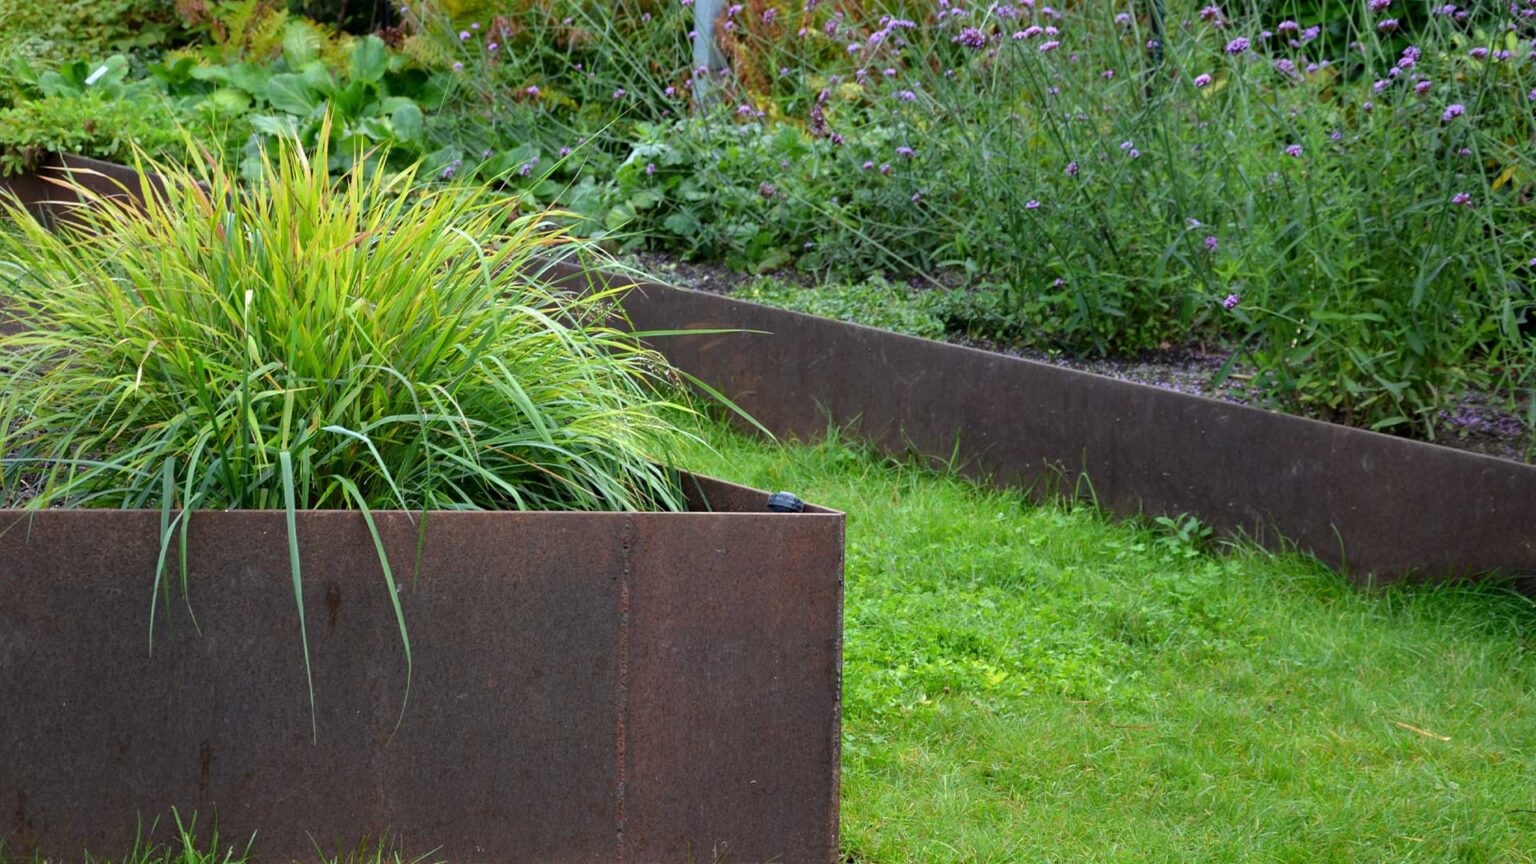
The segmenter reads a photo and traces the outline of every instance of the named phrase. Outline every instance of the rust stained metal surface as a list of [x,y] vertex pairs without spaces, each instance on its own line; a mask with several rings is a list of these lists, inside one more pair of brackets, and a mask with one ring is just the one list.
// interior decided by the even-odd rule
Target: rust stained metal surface
[[[70,210],[86,204],[78,193],[62,186],[61,181],[76,184],[96,196],[138,201],[144,197],[141,175],[131,167],[92,158],[73,155],[48,154],[33,172],[0,178],[0,195],[12,195],[41,221],[49,224],[66,217]],[[149,175],[151,188],[164,189],[161,180],[155,175]]]
[[[830,420],[888,452],[946,459],[958,452],[969,475],[1003,486],[1089,496],[1117,514],[1195,515],[1228,534],[1244,534],[1276,548],[1293,543],[1364,582],[1462,577],[1493,572],[1525,576],[1536,573],[1536,466],[1204,398],[987,352],[767,307],[686,289],[643,283],[625,297],[624,307],[637,331],[698,330],[763,331],[655,338],[652,342],[674,365],[717,388],[777,435],[813,440],[825,434]],[[561,264],[550,272],[572,287],[600,277]],[[606,278],[621,285],[632,280],[615,274]]]
[[415,661],[409,702],[401,713],[407,668],[382,571],[360,515],[309,511],[298,518],[305,610],[315,680],[316,736],[311,719],[281,512],[205,512],[191,518],[189,595],[159,609],[150,656],[148,623],[160,514],[126,511],[0,512],[0,732],[0,828],[10,851],[62,857],[124,853],[135,839],[135,820],[195,812],[237,846],[257,830],[255,851],[270,861],[313,856],[389,835],[404,852],[461,861],[517,862],[710,861],[831,862],[837,853],[843,515],[817,507],[797,516],[762,512],[767,494],[699,478],[692,513],[434,513],[427,516],[420,574],[413,576],[418,526],[404,513],[376,514],[401,591]]

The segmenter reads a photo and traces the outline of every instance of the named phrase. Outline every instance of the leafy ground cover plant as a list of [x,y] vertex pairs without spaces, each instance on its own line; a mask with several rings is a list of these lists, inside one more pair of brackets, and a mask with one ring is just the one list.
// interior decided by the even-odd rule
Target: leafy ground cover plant
[[12,65],[11,106],[0,110],[0,175],[10,175],[32,169],[47,153],[67,153],[123,160],[131,158],[134,146],[155,154],[169,153],[183,144],[177,115],[149,81],[142,78],[130,80],[131,68],[128,58],[118,53],[100,62],[75,61],[44,72],[25,62]]
[[[140,190],[152,202],[144,210],[75,189],[99,206],[79,214],[80,229],[53,234],[12,202],[4,210],[17,231],[0,233],[0,288],[12,313],[30,328],[0,338],[10,377],[0,397],[0,491],[31,487],[25,507],[160,508],[162,561],[155,595],[169,598],[165,562],[173,541],[184,553],[191,510],[268,507],[287,511],[295,596],[303,615],[293,513],[310,508],[429,511],[459,509],[670,510],[684,507],[682,492],[665,462],[681,441],[665,363],[608,324],[614,292],[575,295],[554,291],[526,273],[534,255],[570,253],[574,248],[536,217],[508,218],[505,207],[471,186],[419,190],[410,169],[392,175],[355,168],[333,183],[324,136],[313,154],[290,144],[264,156],[258,183],[245,188],[216,159],[192,168],[143,163],[166,179],[166,191]],[[393,597],[396,583],[380,545],[380,562]]]

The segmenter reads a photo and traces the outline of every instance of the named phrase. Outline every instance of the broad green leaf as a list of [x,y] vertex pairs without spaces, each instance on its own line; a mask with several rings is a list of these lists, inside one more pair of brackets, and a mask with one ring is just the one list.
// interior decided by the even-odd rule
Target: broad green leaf
[[406,104],[395,109],[390,116],[396,137],[404,141],[417,142],[421,139],[424,133],[424,118],[420,109],[415,104]]
[[351,59],[351,74],[354,79],[371,82],[376,82],[382,79],[388,68],[388,56],[386,44],[376,36],[370,35],[358,42],[353,51]]
[[300,75],[286,73],[272,76],[269,83],[267,95],[268,100],[276,109],[298,116],[309,116],[322,102]]

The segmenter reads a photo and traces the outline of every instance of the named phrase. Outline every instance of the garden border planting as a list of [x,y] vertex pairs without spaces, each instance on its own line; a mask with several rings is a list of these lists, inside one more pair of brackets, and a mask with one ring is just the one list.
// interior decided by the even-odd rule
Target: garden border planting
[[[755,332],[658,338],[652,344],[676,366],[723,392],[774,434],[812,439],[825,433],[829,423],[856,427],[857,435],[890,453],[953,459],[972,476],[1046,495],[1062,492],[1089,496],[1115,514],[1196,516],[1226,534],[1241,534],[1273,548],[1293,544],[1366,583],[1409,576],[1432,580],[1461,578],[1495,571],[1524,577],[1536,572],[1536,466],[1231,403],[650,282],[642,282],[624,303],[636,330],[730,329]],[[129,169],[71,155],[49,165],[92,168],[120,180]],[[593,274],[562,263],[550,272],[574,286],[585,286]],[[19,193],[47,185],[10,179]],[[613,285],[636,281],[625,274],[610,274]]]
[[[297,522],[315,687],[313,733],[282,512],[197,512],[191,519],[187,600],[174,595],[157,619],[151,657],[146,629],[159,544],[159,511],[0,511],[0,704],[23,709],[0,712],[0,802],[8,851],[56,856],[125,853],[135,841],[135,820],[195,812],[237,848],[257,832],[253,851],[268,860],[293,860],[388,835],[404,853],[458,861],[833,861],[837,853],[844,516],[815,506],[796,516],[768,512],[766,493],[685,474],[696,513],[443,512],[427,514],[418,579],[399,596],[412,633],[414,671],[405,707],[406,664],[376,552],[361,513],[304,511]],[[412,573],[419,527],[408,513],[374,513],[395,572]]]
[[[680,369],[717,388],[776,435],[817,438],[832,424],[855,426],[856,434],[889,454],[917,454],[946,461],[956,456],[965,473],[1002,485],[1087,496],[1119,515],[1194,515],[1227,534],[1243,534],[1274,548],[1292,544],[1366,583],[1401,578],[1446,579],[1493,573],[1536,575],[1536,466],[1226,402],[670,286],[644,282],[626,296],[625,309],[637,330],[733,329],[752,332],[659,338],[652,345]],[[562,275],[573,284],[589,278],[576,268],[560,264]],[[618,284],[634,280],[615,273],[607,277]]]

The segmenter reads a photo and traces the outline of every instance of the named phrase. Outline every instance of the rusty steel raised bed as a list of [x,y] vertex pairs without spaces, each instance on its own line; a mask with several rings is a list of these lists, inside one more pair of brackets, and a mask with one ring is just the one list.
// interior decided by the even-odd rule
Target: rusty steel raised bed
[[[1536,466],[1205,398],[983,351],[652,283],[642,283],[625,297],[624,308],[638,330],[738,330],[747,332],[657,338],[652,343],[671,363],[723,392],[776,435],[817,439],[834,422],[888,452],[948,459],[957,454],[966,473],[1001,485],[1089,496],[1119,515],[1195,515],[1228,534],[1241,534],[1278,548],[1294,544],[1366,583],[1411,575],[1424,579],[1458,578],[1493,572],[1519,576],[1536,575]],[[556,265],[551,273],[574,286],[596,277],[567,265]],[[622,285],[633,280],[617,273],[606,278]]]
[[[254,851],[267,860],[305,859],[387,835],[404,851],[459,862],[832,862],[837,853],[843,515],[815,507],[795,516],[766,512],[766,493],[691,477],[695,513],[433,513],[428,516],[418,583],[399,575],[415,661],[410,701],[398,726],[406,667],[381,568],[361,515],[307,511],[298,521],[319,736],[313,739],[282,512],[199,512],[191,518],[189,608],[178,596],[161,616],[150,657],[147,624],[161,515],[143,511],[0,511],[0,834],[9,853],[78,858],[82,850],[121,856],[134,842],[136,820],[195,812],[238,848],[256,830]],[[376,514],[396,574],[412,573],[418,529],[403,513]]]

